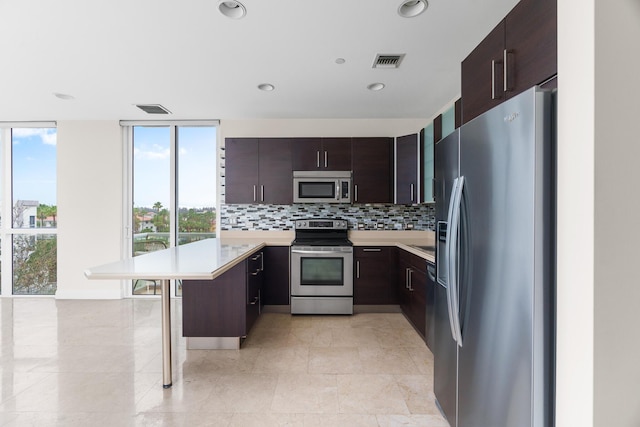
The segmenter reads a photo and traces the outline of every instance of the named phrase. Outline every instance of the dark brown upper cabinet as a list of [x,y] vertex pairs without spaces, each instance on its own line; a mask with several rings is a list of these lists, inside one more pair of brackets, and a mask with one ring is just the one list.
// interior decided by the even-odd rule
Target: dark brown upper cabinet
[[347,168],[353,170],[353,203],[393,203],[393,139],[382,137],[363,137],[361,138],[353,138],[351,142],[352,154],[352,167]]
[[257,202],[257,195],[259,178],[258,171],[258,138],[225,138],[225,199],[226,203],[252,203]]
[[397,166],[396,185],[396,204],[411,204],[419,202],[418,191],[418,182],[419,178],[418,173],[419,158],[420,152],[418,143],[419,135],[416,133],[396,138],[396,152],[397,158],[396,162]]
[[351,170],[351,138],[295,138],[293,145],[293,170],[303,170],[307,171],[312,170],[339,170],[344,171]]
[[226,162],[225,199],[226,203],[252,203],[291,204],[293,199],[292,166],[292,158],[291,139],[287,138],[226,138],[225,143]]
[[489,109],[535,85],[543,82],[557,73],[557,0],[521,0],[511,11],[462,62],[462,121],[466,123]]

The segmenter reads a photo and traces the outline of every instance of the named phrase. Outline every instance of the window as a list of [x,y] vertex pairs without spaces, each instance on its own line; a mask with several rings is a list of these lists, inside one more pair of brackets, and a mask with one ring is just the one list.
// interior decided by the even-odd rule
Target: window
[[0,293],[19,295],[54,295],[57,287],[57,247],[56,154],[56,133],[55,123],[0,124],[0,140],[2,144],[2,171],[0,175],[2,182],[2,219],[10,218],[10,221],[1,221],[0,243],[2,247],[0,261],[3,265],[0,286]]
[[[136,256],[170,247],[216,236],[216,224],[217,200],[216,195],[217,123],[181,124],[147,123],[125,123],[130,142],[131,163],[131,217],[131,255]],[[131,295],[156,295],[160,293],[159,282],[142,280],[132,282]],[[179,282],[171,292],[175,295],[182,295]]]

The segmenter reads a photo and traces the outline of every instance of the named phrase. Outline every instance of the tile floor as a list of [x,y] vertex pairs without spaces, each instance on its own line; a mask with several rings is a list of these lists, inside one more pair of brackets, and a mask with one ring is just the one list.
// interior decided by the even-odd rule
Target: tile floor
[[401,314],[359,314],[352,316],[292,316],[287,314],[263,313],[241,350],[185,350],[185,339],[181,337],[181,300],[173,301],[173,388],[162,389],[160,303],[157,299],[93,300],[60,300],[40,298],[0,298],[0,426],[243,426],[415,426],[448,427],[435,405],[432,389],[432,354]]

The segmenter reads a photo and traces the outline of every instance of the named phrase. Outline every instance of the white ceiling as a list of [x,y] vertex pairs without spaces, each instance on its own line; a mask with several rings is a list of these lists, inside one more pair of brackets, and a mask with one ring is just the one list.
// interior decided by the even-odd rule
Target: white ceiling
[[[0,0],[0,121],[45,120],[312,118],[430,118],[460,94],[460,63],[479,41],[511,10],[518,0],[430,0],[427,12],[407,20],[396,13],[401,0],[241,0],[248,10],[246,18],[234,21],[218,13],[218,0],[32,0]],[[406,53],[399,69],[372,69],[372,64],[376,54]],[[169,116],[147,115],[133,105],[142,103],[161,104],[174,113]],[[376,93],[366,89],[368,83],[383,82],[387,88]],[[277,88],[271,92],[258,91],[257,84],[269,82]],[[75,100],[59,100],[53,93],[71,94]],[[334,62],[339,56],[347,61],[340,66]]]

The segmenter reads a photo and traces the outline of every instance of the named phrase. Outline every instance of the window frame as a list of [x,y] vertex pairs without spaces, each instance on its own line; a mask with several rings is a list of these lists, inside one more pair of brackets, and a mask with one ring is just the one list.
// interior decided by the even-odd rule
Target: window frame
[[[220,228],[220,222],[217,216],[220,211],[220,201],[221,197],[220,184],[220,175],[217,162],[221,146],[220,139],[220,120],[176,120],[170,121],[158,120],[138,121],[122,120],[120,122],[124,142],[123,161],[125,168],[125,175],[123,192],[123,202],[124,210],[123,214],[124,236],[122,249],[126,259],[132,257],[133,249],[133,233],[132,226],[133,222],[134,170],[134,147],[133,128],[138,126],[155,127],[170,127],[170,204],[169,208],[170,216],[170,247],[175,247],[177,243],[178,231],[178,185],[177,181],[178,173],[178,127],[215,127],[216,145],[215,181],[216,201],[215,205],[216,213],[216,238],[219,234]],[[147,298],[158,298],[160,295],[133,295],[133,280],[123,280],[124,297]],[[176,295],[176,284],[172,279],[170,289],[170,298],[181,298]]]
[[[57,121],[30,121],[28,122],[0,122],[0,184],[2,189],[0,214],[2,218],[0,229],[0,262],[2,263],[1,276],[0,296],[22,297],[26,298],[37,297],[55,298],[55,294],[14,294],[13,243],[14,236],[19,235],[56,235],[57,240],[58,231],[57,227],[33,227],[15,228],[13,218],[13,153],[12,128],[55,128],[57,133]],[[58,173],[56,169],[56,182]],[[56,196],[56,207],[57,205],[57,194]]]

